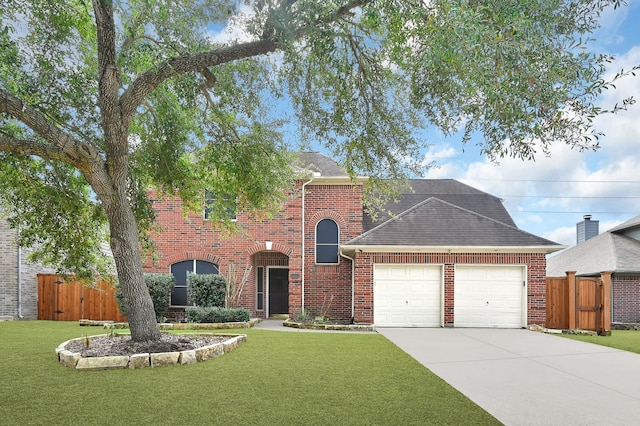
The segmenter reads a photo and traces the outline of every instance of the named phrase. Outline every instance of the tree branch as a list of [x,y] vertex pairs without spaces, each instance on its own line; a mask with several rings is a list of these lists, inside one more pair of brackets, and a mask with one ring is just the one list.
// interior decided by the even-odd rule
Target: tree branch
[[183,74],[193,72],[199,72],[206,68],[242,59],[271,53],[277,50],[279,44],[270,40],[259,40],[231,46],[227,46],[203,53],[181,55],[162,62],[155,68],[144,73],[137,77],[128,89],[122,94],[120,102],[122,109],[123,120],[126,125],[130,122],[136,109],[148,95],[167,79]]
[[102,115],[102,124],[106,146],[107,166],[111,177],[119,188],[126,188],[129,155],[128,148],[128,122],[124,122],[119,101],[119,92],[121,87],[120,70],[117,64],[115,43],[116,33],[112,0],[93,0],[98,49],[98,70],[99,74],[98,89],[98,102]]
[[[186,54],[171,58],[161,63],[157,67],[138,76],[131,85],[122,95],[120,99],[120,104],[122,108],[123,125],[128,126],[138,106],[142,103],[143,99],[151,93],[161,84],[168,79],[181,74],[200,71],[207,68],[238,60],[262,55],[274,52],[280,47],[278,42],[270,38],[264,38],[259,40],[235,45],[222,47],[211,51],[194,54]],[[353,9],[364,6],[372,2],[374,0],[353,0],[339,8],[330,15],[318,18],[317,22],[324,24],[334,22],[342,17],[351,13]],[[294,32],[299,39],[308,31],[303,27]],[[296,1],[288,1],[283,7],[291,7]]]
[[16,139],[5,134],[2,135],[2,143],[0,143],[0,150],[17,153],[33,150],[33,154],[43,158],[62,161],[82,170],[86,170],[88,165],[102,159],[96,148],[89,144],[77,140],[46,119],[40,112],[0,87],[0,113],[8,114],[23,123],[50,144],[50,146],[34,141]]
[[7,152],[23,157],[33,156],[37,156],[44,159],[57,160],[68,163],[68,159],[62,151],[55,147],[47,144],[31,140],[19,139],[10,136],[0,132],[0,151]]

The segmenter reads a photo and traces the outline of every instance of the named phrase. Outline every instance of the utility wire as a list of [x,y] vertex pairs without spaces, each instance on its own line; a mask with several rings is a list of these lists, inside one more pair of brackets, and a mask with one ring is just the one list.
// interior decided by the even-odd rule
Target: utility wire
[[537,195],[505,195],[503,196],[496,196],[499,198],[541,198],[564,199],[640,199],[640,196],[559,196]]

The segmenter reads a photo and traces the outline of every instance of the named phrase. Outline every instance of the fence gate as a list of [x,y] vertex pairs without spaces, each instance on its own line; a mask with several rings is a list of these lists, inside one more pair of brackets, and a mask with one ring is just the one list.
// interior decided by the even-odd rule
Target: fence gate
[[584,330],[592,330],[600,332],[602,327],[602,281],[598,278],[576,278],[576,328]]
[[548,277],[546,280],[546,327],[554,329],[569,329],[569,308],[568,297],[569,297],[567,281],[566,277]]
[[85,287],[77,282],[64,282],[59,276],[52,274],[38,274],[38,320],[77,321],[81,319],[100,320],[110,320],[120,322],[125,322],[127,318],[120,314],[113,288],[108,282],[98,282],[96,288]]
[[592,330],[602,335],[610,333],[610,294],[611,272],[602,272],[600,278],[590,277],[576,277],[574,272],[567,272],[567,277],[546,277],[546,324],[547,328]]

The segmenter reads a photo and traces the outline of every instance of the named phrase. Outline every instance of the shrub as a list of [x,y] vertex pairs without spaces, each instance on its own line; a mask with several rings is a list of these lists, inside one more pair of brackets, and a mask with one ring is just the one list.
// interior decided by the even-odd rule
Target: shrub
[[[144,280],[149,292],[153,303],[157,321],[160,322],[163,320],[163,316],[168,310],[170,302],[170,295],[172,290],[175,285],[175,277],[171,274],[144,273]],[[127,308],[125,299],[119,286],[115,289],[115,294],[121,313],[126,316],[127,314]]]
[[202,307],[197,306],[186,307],[186,314],[187,322],[198,323],[215,323],[238,322],[245,322],[250,320],[250,313],[247,309],[241,308]]
[[189,288],[189,303],[200,307],[224,307],[227,286],[225,278],[221,275],[215,274],[188,274]]

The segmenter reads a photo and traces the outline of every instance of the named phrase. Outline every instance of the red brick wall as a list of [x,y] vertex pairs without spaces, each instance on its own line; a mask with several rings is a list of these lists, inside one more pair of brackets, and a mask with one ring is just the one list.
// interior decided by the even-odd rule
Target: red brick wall
[[[206,260],[218,264],[221,274],[228,274],[229,263],[234,263],[239,270],[252,266],[250,278],[243,291],[241,300],[242,306],[250,310],[254,316],[264,317],[265,311],[256,312],[256,266],[289,266],[289,296],[290,316],[300,312],[302,305],[302,217],[301,190],[302,182],[298,182],[282,212],[271,220],[253,221],[244,213],[238,211],[237,220],[241,227],[241,234],[227,235],[212,228],[211,223],[199,215],[192,214],[185,218],[182,209],[182,202],[178,199],[153,199],[157,220],[164,230],[154,235],[157,251],[155,259],[147,258],[144,267],[146,272],[169,273],[171,264],[188,259]],[[358,185],[307,185],[305,189],[305,248],[304,307],[314,315],[325,315],[330,318],[347,319],[351,316],[351,261],[340,257],[339,264],[327,266],[315,265],[315,225],[322,219],[331,218],[339,225],[340,244],[362,233],[362,188]],[[273,241],[272,251],[265,251],[265,241]]]
[[305,268],[306,272],[305,281],[305,308],[314,316],[321,315],[336,319],[349,319],[351,315],[352,303],[351,261],[340,256],[338,265],[321,265],[315,263],[315,226],[321,220],[327,218],[334,220],[337,224],[339,229],[339,242],[343,243],[362,234],[362,194],[360,186],[339,186],[319,185],[306,187],[306,203],[305,214],[308,219],[305,229]]
[[629,323],[640,323],[640,276],[636,275],[624,275],[614,274],[612,281],[613,300],[612,315],[612,322]]
[[454,319],[454,292],[455,264],[464,264],[527,265],[527,318],[528,324],[544,324],[546,313],[545,295],[546,289],[545,281],[546,259],[544,254],[532,253],[463,253],[459,254],[433,253],[359,253],[356,258],[355,311],[355,322],[368,323],[373,323],[373,267],[374,263],[392,263],[437,264],[444,265],[444,319],[445,325],[453,325]]

